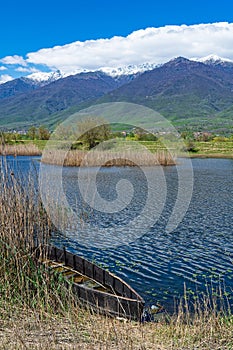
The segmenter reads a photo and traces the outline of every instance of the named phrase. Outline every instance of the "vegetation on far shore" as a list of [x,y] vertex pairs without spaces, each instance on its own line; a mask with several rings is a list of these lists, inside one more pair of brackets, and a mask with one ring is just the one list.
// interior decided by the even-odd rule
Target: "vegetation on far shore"
[[[111,155],[115,160],[107,163],[108,166],[115,165],[133,165],[132,161],[126,161],[126,156],[134,157],[137,165],[153,165],[157,162],[163,165],[169,165],[174,164],[174,159],[166,148],[167,141],[173,136],[168,133],[154,134],[146,132],[141,129],[136,129],[129,131],[118,131],[112,132],[109,125],[104,124],[99,127],[96,121],[91,120],[86,122],[81,122],[79,127],[83,133],[82,137],[73,142],[66,158],[65,165],[75,166],[79,166],[87,152],[98,145],[98,144],[111,139],[122,141],[131,141],[131,146],[133,142],[146,147],[151,153],[157,155],[151,157],[147,156],[145,161],[145,154],[132,155],[132,148],[135,147],[135,153],[141,153],[137,146],[130,147],[130,156],[127,147],[119,149],[114,146],[112,150],[110,143],[105,147],[102,147],[101,152],[104,151],[107,160]],[[182,149],[176,148],[176,143],[172,140],[175,153],[177,157],[181,156],[184,157],[188,156],[192,158],[196,157],[217,158],[233,158],[233,135],[229,136],[217,135],[207,132],[193,132],[185,131],[180,134],[183,140],[183,145]],[[1,133],[0,144],[0,155],[33,155],[41,155],[51,134],[44,126],[37,128],[31,127],[26,134],[16,133]],[[62,152],[66,149],[66,138],[67,130],[64,130],[64,136],[61,132],[60,139],[56,141],[59,144],[57,153],[53,153],[53,164],[60,164],[63,157]],[[90,165],[94,165],[94,161],[89,158]],[[102,158],[97,155],[96,159]],[[85,128],[89,129],[85,133]]]

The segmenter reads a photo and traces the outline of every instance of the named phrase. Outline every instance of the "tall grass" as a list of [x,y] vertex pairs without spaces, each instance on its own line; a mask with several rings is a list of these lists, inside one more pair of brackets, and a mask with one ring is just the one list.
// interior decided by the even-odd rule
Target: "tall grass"
[[31,143],[27,143],[22,144],[11,144],[13,145],[7,144],[0,144],[0,155],[8,155],[21,156],[19,155],[26,156],[34,156],[41,155],[42,153],[42,152],[35,144]]
[[170,320],[163,319],[155,323],[122,322],[118,320],[94,314],[89,310],[85,310],[79,306],[78,301],[64,282],[60,275],[52,274],[37,263],[33,249],[38,242],[48,242],[53,225],[44,211],[32,175],[27,184],[23,183],[11,173],[3,162],[1,169],[0,202],[0,349],[85,349],[92,350],[96,349],[129,350],[183,350],[194,349],[229,350],[233,348],[233,317],[228,309],[218,313],[215,300],[210,300],[209,294],[201,301],[196,299],[191,313],[189,306],[188,298],[185,292],[183,300],[179,304],[178,315],[171,316]]
[[43,162],[56,165],[73,166],[83,166],[87,167],[96,166],[145,166],[163,165],[166,166],[175,164],[175,160],[173,156],[167,151],[163,150],[157,152],[153,154],[149,152],[139,151],[120,151],[116,152],[112,151],[98,151],[90,152],[78,150],[74,150],[67,152],[63,150],[52,150],[44,153],[43,158]]
[[[7,304],[13,307],[17,306],[20,308],[34,308],[40,312],[48,310],[54,307],[57,307],[53,288],[56,284],[56,280],[51,279],[46,270],[39,266],[35,258],[35,247],[41,243],[45,244],[49,241],[50,233],[53,227],[52,223],[44,210],[39,196],[36,189],[35,176],[30,177],[29,181],[25,181],[20,178],[16,178],[13,172],[9,171],[6,162],[2,161],[1,167],[0,200],[0,267],[0,306]],[[52,294],[48,294],[51,288]]]
[[[159,149],[152,153],[150,151],[146,151],[136,147],[134,152],[132,149],[128,150],[122,147],[121,149],[111,150],[97,150],[89,152],[82,150],[70,150],[68,151],[60,149],[46,151],[43,156],[43,162],[57,165],[72,166],[120,166],[133,166],[137,165],[140,166],[169,165],[174,165],[176,161],[174,156],[166,149]],[[0,155],[27,156],[36,156],[42,154],[42,150],[38,148],[38,146],[33,143],[17,143],[13,144],[0,144]]]

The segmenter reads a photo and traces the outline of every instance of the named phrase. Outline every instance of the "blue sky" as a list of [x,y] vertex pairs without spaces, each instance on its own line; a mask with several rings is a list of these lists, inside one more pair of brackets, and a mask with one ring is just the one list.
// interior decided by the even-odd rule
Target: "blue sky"
[[[97,0],[77,1],[73,0],[57,1],[42,0],[34,2],[26,0],[18,1],[13,0],[9,2],[4,1],[1,5],[0,36],[1,34],[0,59],[9,56],[14,56],[27,58],[28,53],[36,52],[44,48],[52,48],[57,45],[61,46],[78,41],[83,42],[87,40],[103,39],[118,36],[126,37],[133,32],[150,27],[158,28],[167,25],[174,25],[179,26],[183,24],[189,25],[205,23],[226,22],[233,23],[233,5],[230,1],[224,0],[218,2],[198,0],[194,1],[157,1],[153,0],[135,1],[120,0],[116,1]],[[0,62],[0,75],[17,76],[30,73],[22,71],[27,69],[25,63],[21,65],[21,73],[15,70],[19,62],[15,65],[8,62]],[[53,70],[63,68],[62,64],[53,63],[48,65],[46,60],[38,58],[34,61],[29,59],[28,67],[37,67],[33,70]],[[221,54],[221,52],[203,52],[204,54],[209,53]],[[78,61],[77,68],[83,66]],[[71,69],[76,68],[73,63]],[[51,55],[50,50],[46,54]],[[78,55],[77,49],[74,54]],[[113,64],[113,60],[109,63]]]
[[54,1],[48,0],[32,1],[27,0],[17,1],[5,1],[1,3],[1,11],[0,30],[1,36],[0,57],[17,54],[18,55],[24,55],[28,52],[37,50],[46,47],[51,47],[57,45],[63,45],[78,40],[82,41],[88,39],[109,38],[115,35],[125,36],[133,31],[151,26],[158,27],[168,24],[192,24],[230,21],[233,21],[233,5],[230,1],[223,0],[220,2],[198,0],[192,1],[176,1],[172,0],[162,1],[150,0],[138,1],[116,0],[118,1],[96,0],[76,0]]

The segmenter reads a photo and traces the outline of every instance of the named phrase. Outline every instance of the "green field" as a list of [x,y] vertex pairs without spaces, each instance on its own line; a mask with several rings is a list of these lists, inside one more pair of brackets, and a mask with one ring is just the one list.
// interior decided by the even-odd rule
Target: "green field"
[[[192,158],[196,157],[223,158],[233,158],[233,138],[231,137],[224,140],[198,141],[192,141],[193,146],[193,150],[184,152],[181,148],[182,144],[170,143],[171,147],[175,152],[179,156],[188,156]],[[30,155],[30,150],[32,143],[36,146],[38,150],[38,155],[42,152],[47,142],[46,140],[20,140],[12,143],[10,147],[19,148],[25,145],[25,155]],[[140,149],[140,145],[144,146],[153,153],[166,149],[167,141],[157,140],[159,141],[137,141],[133,147],[136,149]],[[131,141],[130,144],[132,148],[132,143],[136,140],[130,139],[132,140],[126,140],[126,142],[122,142],[122,140],[119,140],[119,150],[122,149],[127,148],[127,141]],[[183,146],[187,145],[189,141],[184,141]],[[61,144],[65,142],[62,140]],[[22,154],[23,150],[22,151],[20,154]]]
[[[196,157],[227,158],[233,158],[233,139],[231,138],[226,141],[193,141],[194,147],[194,151],[186,152],[182,152],[182,156],[186,155],[192,158]],[[165,145],[159,141],[140,141],[140,145],[141,144],[147,147],[151,152],[155,152],[158,150],[164,149]],[[177,150],[178,154],[179,157],[179,150]]]
[[222,142],[220,141],[211,141],[205,142],[197,141],[195,142],[195,146],[197,150],[197,152],[188,152],[191,157],[197,156],[208,157],[214,157],[233,158],[233,140],[231,139],[232,140]]

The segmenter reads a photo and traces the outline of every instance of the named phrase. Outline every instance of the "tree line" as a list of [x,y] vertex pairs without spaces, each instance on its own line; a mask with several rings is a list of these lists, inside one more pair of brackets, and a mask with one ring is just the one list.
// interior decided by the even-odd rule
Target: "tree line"
[[[156,141],[157,137],[153,133],[149,133],[141,128],[134,128],[131,130],[113,131],[109,122],[102,118],[89,117],[82,120],[76,121],[72,124],[60,126],[55,132],[58,140],[62,141],[69,140],[70,136],[74,141],[72,147],[73,149],[82,148],[89,149],[93,148],[102,142],[114,138],[121,138],[139,141]],[[40,127],[31,126],[27,132],[1,132],[1,143],[13,143],[22,140],[49,140],[51,133],[45,126],[41,125]]]
[[1,132],[0,135],[0,140],[1,144],[9,144],[14,143],[18,141],[29,140],[48,140],[50,137],[50,132],[44,125],[37,127],[33,126],[29,128],[27,132],[22,132],[16,131],[10,132]]

